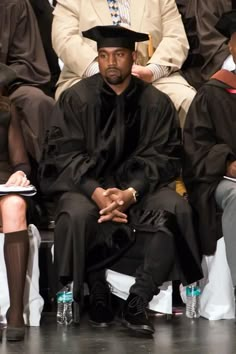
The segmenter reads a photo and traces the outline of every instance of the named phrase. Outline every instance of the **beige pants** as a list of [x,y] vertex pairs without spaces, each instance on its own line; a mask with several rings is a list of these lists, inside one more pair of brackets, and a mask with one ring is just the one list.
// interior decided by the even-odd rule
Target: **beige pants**
[[188,83],[179,73],[174,73],[167,77],[162,78],[152,84],[156,87],[156,88],[165,93],[169,96],[174,104],[179,116],[180,124],[182,130],[183,128],[188,110],[193,99],[197,91],[191,86]]

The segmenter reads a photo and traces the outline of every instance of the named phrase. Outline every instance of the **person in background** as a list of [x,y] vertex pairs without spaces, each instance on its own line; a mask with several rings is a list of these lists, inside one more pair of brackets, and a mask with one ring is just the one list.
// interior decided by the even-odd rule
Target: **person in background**
[[149,34],[149,40],[137,45],[137,57],[132,69],[132,74],[152,84],[170,97],[174,104],[180,118],[180,124],[182,128],[190,104],[195,94],[195,90],[189,85],[179,72],[187,56],[189,47],[182,21],[174,0],[140,0],[137,7],[137,1],[131,0],[102,0],[98,1],[88,0],[58,0],[54,12],[52,32],[52,43],[57,54],[64,64],[58,83],[56,94],[57,99],[66,88],[70,87],[82,79],[98,73],[98,67],[96,46],[94,42],[82,36],[82,32],[95,25],[121,25],[131,29],[144,32]]
[[[236,112],[236,73],[235,68],[231,71],[222,68],[205,84],[199,90],[189,110],[184,131],[184,141],[185,157],[183,173],[189,196],[190,201],[196,213],[199,236],[202,254],[211,255],[215,253],[218,238],[223,235],[226,247],[226,254],[234,286],[236,290],[236,264],[235,255],[236,249],[235,224],[236,196],[236,142],[235,138],[236,130],[235,122]],[[229,12],[224,13],[216,25],[216,29],[225,37],[229,39],[228,47],[236,64],[236,9]]]
[[[11,194],[4,196],[0,196],[0,221],[1,229],[4,234],[4,255],[6,267],[9,292],[10,307],[7,312],[7,320],[6,339],[12,341],[23,340],[25,332],[23,314],[23,300],[29,251],[29,241],[27,229],[26,213],[27,203],[25,198],[16,194]],[[27,177],[30,173],[30,166],[25,148],[20,125],[19,118],[13,104],[9,98],[3,95],[3,90],[13,82],[15,81],[17,77],[13,70],[4,64],[0,64],[0,184],[6,184],[6,186],[28,186],[30,183]],[[1,337],[3,332],[0,332]]]
[[30,0],[30,3],[34,11],[35,15],[37,19],[39,29],[42,40],[42,42],[50,71],[51,75],[51,79],[48,85],[48,94],[54,97],[56,86],[60,73],[60,69],[57,56],[55,52],[52,47],[51,34],[53,15],[53,9],[52,4],[50,4],[48,0],[40,0],[42,1],[34,0]]
[[222,67],[224,68],[232,66],[232,60],[227,43],[228,39],[222,34],[216,30],[215,26],[222,14],[236,8],[236,0],[176,0],[177,5],[182,17],[189,43],[190,47],[188,56],[182,67],[182,73],[188,82],[197,89],[203,84],[210,79],[212,75]]
[[35,161],[39,161],[41,156],[41,149],[48,120],[49,121],[51,112],[54,105],[54,100],[43,92],[45,85],[50,81],[50,74],[35,16],[28,0],[2,0],[0,3],[0,63],[6,64],[15,71],[17,75],[17,79],[8,86],[8,93],[9,97],[14,104],[21,121],[27,151]]
[[192,222],[191,210],[187,202],[168,186],[179,174],[181,166],[181,142],[179,126],[176,111],[169,97],[148,83],[131,74],[133,63],[136,58],[135,43],[149,39],[147,34],[132,31],[124,27],[112,26],[97,26],[82,33],[84,37],[97,42],[99,73],[78,82],[61,94],[55,108],[40,169],[41,187],[45,194],[54,195],[58,201],[57,205],[55,235],[55,258],[61,282],[65,284],[73,280],[73,289],[75,301],[80,301],[83,293],[83,282],[87,281],[90,292],[90,321],[94,326],[103,327],[112,323],[114,316],[110,303],[110,291],[105,279],[105,270],[108,264],[117,264],[117,259],[122,260],[124,253],[131,252],[139,262],[116,270],[136,276],[135,282],[125,303],[121,320],[125,326],[133,331],[152,334],[154,329],[146,313],[146,308],[154,295],[159,293],[159,286],[168,279],[179,279],[185,284],[201,278],[201,267]]

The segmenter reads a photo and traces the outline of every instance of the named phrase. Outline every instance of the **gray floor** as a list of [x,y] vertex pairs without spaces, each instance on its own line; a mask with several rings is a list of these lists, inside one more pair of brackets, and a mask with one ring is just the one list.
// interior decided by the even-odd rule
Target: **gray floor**
[[186,318],[184,315],[168,320],[164,317],[153,317],[153,321],[155,325],[156,332],[153,338],[137,337],[132,335],[117,322],[113,327],[105,329],[95,329],[90,327],[86,315],[82,318],[80,326],[70,326],[66,327],[55,324],[55,315],[51,314],[44,314],[41,327],[39,328],[32,327],[27,329],[27,334],[24,342],[14,343],[6,343],[5,337],[0,344],[0,354],[24,353],[35,354],[45,353],[50,354],[60,353],[97,354],[173,354],[177,353],[186,354],[236,354],[236,326],[233,320],[209,321],[202,318],[193,321]]

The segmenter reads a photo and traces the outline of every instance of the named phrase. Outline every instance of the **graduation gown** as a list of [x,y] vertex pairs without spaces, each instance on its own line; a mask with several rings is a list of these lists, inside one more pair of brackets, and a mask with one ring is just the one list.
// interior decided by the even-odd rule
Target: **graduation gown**
[[71,191],[78,191],[90,197],[97,186],[107,188],[114,185],[118,188],[124,189],[130,186],[138,190],[141,196],[146,193],[151,192],[162,185],[166,185],[175,180],[179,174],[181,165],[180,158],[181,147],[176,113],[170,100],[167,96],[144,82],[133,77],[129,86],[121,95],[117,95],[103,80],[99,73],[76,84],[61,96],[55,108],[51,126],[47,139],[46,149],[41,166],[41,185],[44,192],[50,194]]
[[54,95],[56,84],[60,74],[60,69],[58,61],[58,57],[52,47],[51,32],[52,31],[53,9],[48,0],[30,0],[30,3],[33,9],[36,16],[40,33],[42,40],[42,42],[47,60],[48,65],[51,73],[51,79],[49,89],[50,87],[50,95]]
[[230,53],[227,43],[228,39],[221,34],[215,27],[216,24],[220,17],[226,12],[232,10],[235,6],[235,0],[176,0],[177,5],[181,14],[190,47],[188,56],[182,67],[182,72],[186,80],[197,89],[210,79],[212,75],[222,67],[224,61]]
[[214,197],[214,193],[218,184],[222,179],[226,172],[227,163],[236,160],[236,141],[235,137],[236,129],[236,96],[235,92],[236,84],[236,75],[225,70],[221,70],[207,83],[199,90],[192,104],[187,117],[184,132],[184,180],[186,184],[192,206],[196,212],[197,218],[197,224],[201,246],[202,253],[208,255],[214,254],[218,238],[222,237],[221,220],[218,215],[217,205]]
[[47,83],[50,78],[49,70],[36,21],[33,11],[27,0],[1,0],[0,5],[0,62],[9,66],[17,73],[17,82],[12,83],[9,91],[12,91],[22,84],[39,86]]

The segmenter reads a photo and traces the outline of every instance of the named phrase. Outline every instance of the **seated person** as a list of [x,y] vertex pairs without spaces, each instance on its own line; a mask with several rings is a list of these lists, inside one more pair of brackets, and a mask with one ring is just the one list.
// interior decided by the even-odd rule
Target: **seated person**
[[[8,286],[9,290],[10,306],[7,312],[7,323],[6,338],[10,341],[22,340],[24,337],[23,299],[29,250],[29,241],[27,229],[26,215],[27,203],[26,199],[19,195],[15,194],[5,195],[0,197],[0,224],[5,237],[4,246],[4,255],[7,273]],[[14,72],[5,65],[0,64],[0,166],[0,184],[19,186],[28,186],[30,183],[26,176],[30,173],[30,167],[22,136],[21,131],[20,123],[15,110],[8,97],[2,96],[2,89],[12,82],[15,78]]]
[[[235,123],[236,105],[236,77],[235,70],[232,72],[222,69],[215,74],[198,92],[191,106],[187,116],[184,134],[185,162],[183,172],[190,200],[198,218],[197,222],[202,254],[209,255],[213,255],[216,249],[217,239],[224,236],[226,248],[226,254],[231,274],[234,287],[236,287],[236,264],[235,260],[236,244],[235,232],[236,226],[235,222],[236,198],[236,183],[224,178],[224,176],[236,178],[236,141],[235,137],[236,131]],[[229,42],[229,49],[236,64],[236,10],[223,14],[216,26],[220,33],[230,39]],[[222,223],[222,230],[218,227],[219,213],[221,209],[223,212],[220,224]]]
[[187,110],[196,92],[179,73],[188,53],[188,43],[181,18],[174,0],[140,0],[137,8],[137,1],[131,0],[125,2],[120,0],[115,1],[107,0],[94,1],[58,0],[54,12],[52,32],[52,40],[53,46],[59,58],[63,61],[64,65],[58,84],[56,99],[67,88],[78,82],[82,78],[90,76],[98,72],[97,54],[95,44],[81,35],[82,32],[95,25],[115,25],[119,24],[134,30],[139,30],[150,34],[150,40],[137,44],[137,57],[132,69],[132,74],[148,82],[152,82],[154,86],[169,95],[177,110],[180,118],[180,125],[183,126]]
[[177,5],[182,17],[190,47],[189,53],[187,59],[183,65],[182,72],[187,81],[197,89],[213,75],[217,71],[225,64],[226,65],[228,61],[229,51],[226,37],[216,30],[215,26],[221,16],[225,12],[232,10],[235,5],[233,0],[176,0]]
[[42,145],[46,128],[54,102],[52,98],[44,94],[43,90],[44,86],[50,79],[50,75],[48,66],[36,21],[32,8],[27,0],[2,0],[0,3],[0,21],[2,28],[0,34],[0,63],[6,64],[17,73],[17,80],[10,84],[8,94],[15,107],[21,120],[27,151],[36,161],[40,161]]
[[52,23],[53,17],[53,8],[50,4],[48,0],[30,0],[30,3],[34,11],[35,15],[37,19],[39,29],[41,36],[42,42],[50,71],[51,75],[51,79],[48,85],[49,90],[48,93],[54,97],[56,86],[60,73],[60,69],[57,56],[55,52],[52,47],[51,34]]
[[201,266],[191,218],[191,210],[187,202],[168,186],[179,175],[181,166],[180,156],[181,152],[180,133],[176,112],[170,98],[151,85],[130,74],[136,57],[135,44],[148,38],[146,34],[135,32],[120,26],[98,26],[82,33],[86,37],[97,42],[99,73],[74,85],[61,94],[54,111],[47,139],[49,148],[44,151],[41,167],[41,188],[45,193],[54,194],[58,198],[55,233],[55,258],[61,282],[65,284],[73,279],[74,283],[74,299],[80,302],[84,280],[88,282],[90,293],[90,322],[96,326],[105,326],[112,322],[114,316],[109,304],[109,288],[105,280],[105,268],[115,263],[129,249],[132,253],[138,244],[141,253],[139,265],[135,270],[125,266],[124,272],[136,276],[135,284],[131,287],[129,296],[125,304],[122,318],[125,326],[135,331],[153,333],[154,329],[146,314],[146,308],[154,295],[159,293],[159,286],[169,279],[179,279],[185,284],[201,278]]

